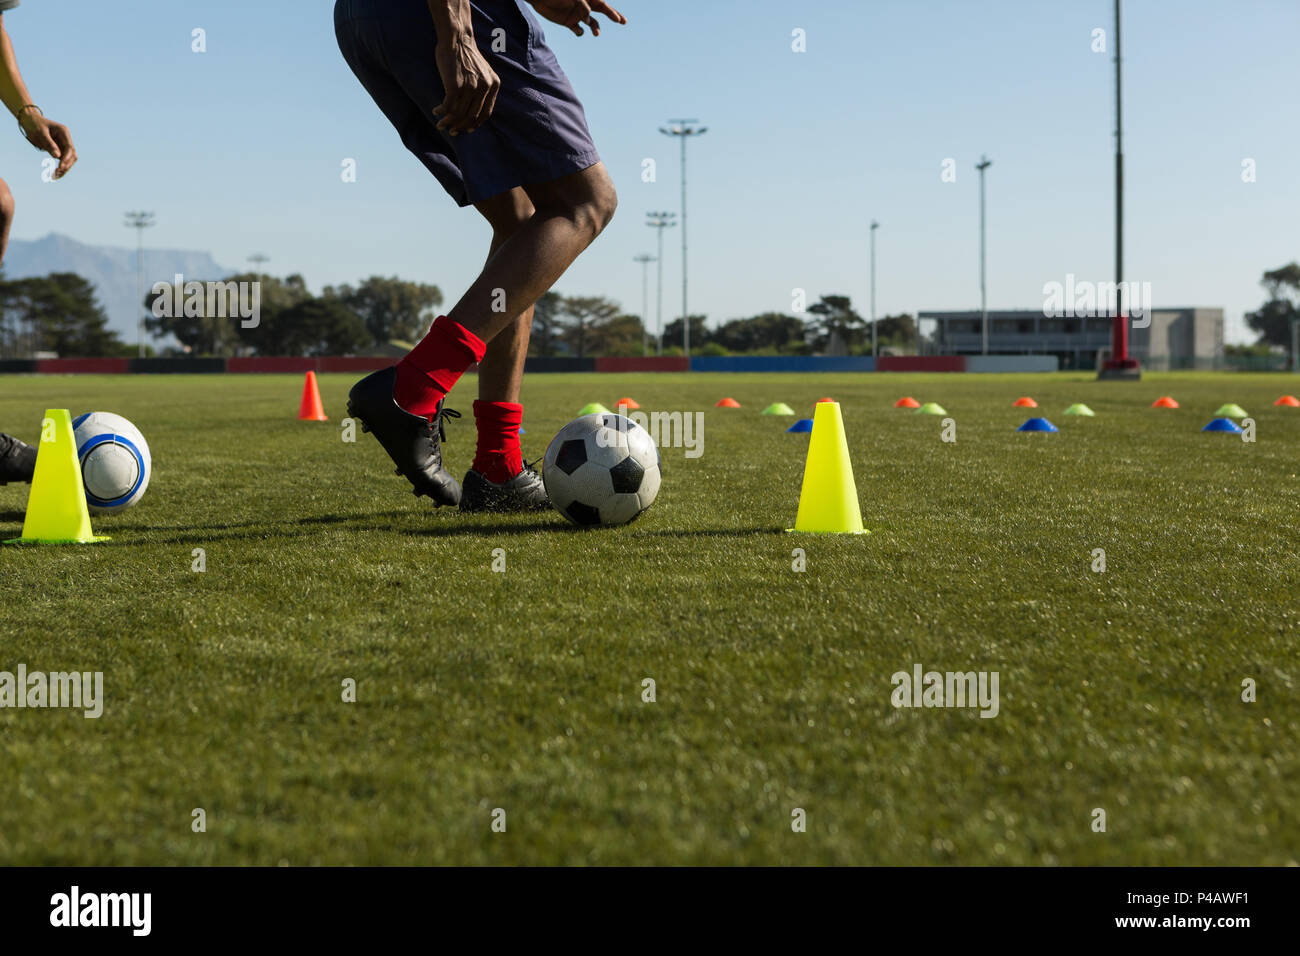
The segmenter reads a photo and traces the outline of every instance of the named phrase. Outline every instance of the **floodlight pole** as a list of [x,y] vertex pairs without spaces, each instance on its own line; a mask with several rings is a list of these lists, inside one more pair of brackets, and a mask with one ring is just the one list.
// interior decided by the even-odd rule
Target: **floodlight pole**
[[688,359],[690,355],[690,324],[688,306],[687,212],[687,140],[693,136],[700,136],[707,132],[709,128],[694,126],[699,121],[692,119],[669,119],[671,126],[659,129],[662,134],[681,138],[681,200],[682,252],[682,296],[683,348],[684,354]]
[[154,213],[142,211],[126,212],[126,225],[137,230],[138,237],[137,260],[137,306],[141,310],[137,318],[138,348],[138,354],[142,359],[145,355],[144,334],[145,327],[144,316],[143,273],[142,263],[143,249],[143,230],[155,225]]
[[675,226],[676,213],[667,212],[649,212],[647,216],[647,226],[657,229],[658,235],[657,282],[657,354],[662,356],[663,348],[663,324],[662,320],[663,296],[663,230]]
[[980,276],[982,327],[982,354],[988,355],[989,333],[986,288],[986,232],[985,171],[993,164],[986,156],[982,156],[976,167],[980,174]]
[[642,267],[643,278],[642,287],[642,309],[641,314],[643,330],[643,356],[649,356],[648,331],[648,267],[649,263],[656,261],[655,257],[645,252],[636,256],[633,261],[640,263]]
[[1140,365],[1129,353],[1129,331],[1123,282],[1124,263],[1123,256],[1123,162],[1121,0],[1114,0],[1116,128],[1115,179],[1116,214],[1115,255],[1116,313],[1112,318],[1112,338],[1111,359],[1103,366],[1098,378],[1140,379]]
[[870,293],[871,339],[871,353],[874,359],[877,353],[876,302],[876,234],[880,224],[873,220],[870,225],[871,288]]

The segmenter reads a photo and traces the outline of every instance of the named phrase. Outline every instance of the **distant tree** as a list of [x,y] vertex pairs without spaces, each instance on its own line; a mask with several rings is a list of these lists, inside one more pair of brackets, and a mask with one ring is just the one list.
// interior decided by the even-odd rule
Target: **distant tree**
[[850,297],[842,295],[825,295],[807,310],[815,317],[806,323],[806,337],[817,351],[825,351],[841,348],[848,349],[858,343],[866,326],[865,320],[853,309]]
[[[877,321],[877,344],[891,346],[899,348],[914,346],[916,342],[916,322],[911,314],[902,314],[895,316],[887,316]],[[869,322],[868,324],[868,338],[869,334]]]
[[[209,301],[204,283],[204,295],[186,295],[183,285],[177,293],[175,286],[156,292],[151,289],[144,302],[148,315],[145,321],[146,328],[155,336],[172,335],[188,350],[188,354],[199,356],[225,356],[234,354],[238,351],[240,343],[238,311],[228,303],[222,316],[216,313],[223,311],[215,301]],[[155,315],[155,304],[163,315]]]
[[803,347],[804,324],[795,317],[779,313],[770,312],[749,318],[728,320],[709,336],[709,341],[716,343],[731,352],[741,353],[752,352],[796,352]]
[[561,336],[573,355],[580,358],[596,354],[594,350],[599,343],[603,331],[622,314],[618,303],[604,297],[563,297],[557,315],[562,330]]
[[[210,284],[205,281],[197,283],[205,290],[202,295],[173,288],[147,294],[144,304],[149,314],[145,326],[156,336],[172,335],[193,355],[231,355],[244,351],[253,351],[263,355],[287,354],[276,350],[284,347],[276,318],[281,312],[312,298],[301,275],[292,275],[284,279],[248,273],[240,273],[217,281],[232,289],[233,295],[208,295]],[[242,304],[257,305],[256,325],[246,327],[239,308]],[[165,314],[155,316],[155,304],[160,297],[165,300],[157,310]]]
[[[667,324],[663,331],[663,342],[665,353],[681,354],[684,326],[682,320],[678,317]],[[693,351],[707,343],[711,336],[706,324],[707,316],[700,314],[692,314],[690,318],[690,339]]]
[[253,274],[239,274],[230,278],[236,281],[256,281],[260,283],[260,316],[256,327],[246,328],[237,319],[231,322],[244,348],[261,355],[303,355],[303,337],[294,332],[291,323],[282,322],[283,314],[313,298],[301,274],[293,274],[283,279]]
[[283,326],[288,337],[287,348],[282,354],[313,356],[357,354],[372,346],[372,337],[362,318],[336,298],[311,298],[290,307],[277,316],[277,322]]
[[1271,345],[1288,346],[1291,340],[1291,323],[1300,318],[1300,263],[1292,262],[1280,268],[1264,272],[1261,282],[1268,294],[1268,300],[1257,311],[1246,314],[1245,318],[1248,326],[1259,335],[1259,342]]
[[591,343],[589,354],[604,356],[639,356],[644,354],[644,330],[640,317],[627,314],[618,314],[605,321],[594,324],[590,331]]
[[423,337],[435,317],[436,308],[443,303],[443,295],[438,286],[402,280],[396,277],[386,278],[373,275],[355,287],[344,285],[337,288],[326,287],[323,292],[324,299],[336,298],[361,317],[374,345],[381,346],[395,340],[414,343]]
[[11,352],[53,351],[62,357],[102,356],[115,353],[123,345],[117,335],[108,328],[108,318],[95,296],[93,283],[74,273],[54,273],[47,276],[0,281],[0,314],[4,315],[3,332],[6,348]]
[[256,352],[261,355],[311,356],[355,354],[370,348],[371,339],[362,319],[348,308],[337,298],[316,298],[312,297],[276,311],[268,317],[264,314],[258,332]]
[[561,341],[561,328],[559,315],[564,299],[555,291],[548,291],[536,301],[528,354],[546,357],[555,356]]

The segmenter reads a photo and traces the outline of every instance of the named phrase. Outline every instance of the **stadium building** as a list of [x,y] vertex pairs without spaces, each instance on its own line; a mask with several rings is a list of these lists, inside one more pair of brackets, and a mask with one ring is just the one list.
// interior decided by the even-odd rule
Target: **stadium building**
[[[1093,369],[1110,348],[1111,324],[1110,317],[1047,317],[1039,310],[989,311],[989,355],[1055,355],[1062,369]],[[1147,368],[1156,370],[1175,369],[1214,369],[1224,367],[1224,309],[1187,307],[1152,309],[1148,328],[1130,328],[1130,352]],[[979,311],[951,312],[920,311],[921,343],[926,354],[949,355],[979,355],[983,350],[982,315]]]

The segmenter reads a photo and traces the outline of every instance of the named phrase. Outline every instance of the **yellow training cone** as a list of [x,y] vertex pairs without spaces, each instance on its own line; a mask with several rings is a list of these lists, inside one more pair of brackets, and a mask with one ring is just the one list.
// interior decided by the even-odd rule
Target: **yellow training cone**
[[28,500],[22,536],[4,543],[90,543],[109,539],[93,536],[69,411],[62,409],[45,411],[32,484]]
[[863,527],[840,406],[837,402],[820,402],[815,405],[813,423],[797,516],[794,531],[803,532],[869,534]]

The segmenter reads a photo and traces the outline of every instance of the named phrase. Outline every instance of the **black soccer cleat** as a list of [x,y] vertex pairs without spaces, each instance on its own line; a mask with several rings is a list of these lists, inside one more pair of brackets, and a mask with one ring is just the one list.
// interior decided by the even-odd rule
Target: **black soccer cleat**
[[0,485],[15,482],[32,483],[38,450],[7,434],[0,433]]
[[349,394],[348,414],[361,422],[363,430],[374,435],[397,467],[397,473],[405,476],[412,483],[415,496],[427,496],[438,506],[456,506],[461,500],[461,486],[442,465],[441,442],[445,440],[445,419],[462,417],[458,412],[444,408],[441,400],[433,419],[409,413],[400,407],[393,398],[396,375],[396,365],[371,374],[353,386]]
[[463,482],[464,491],[460,503],[460,509],[464,512],[488,512],[505,513],[544,510],[551,506],[542,478],[531,465],[526,464],[520,473],[507,481],[499,484],[488,481],[480,472],[470,469]]

